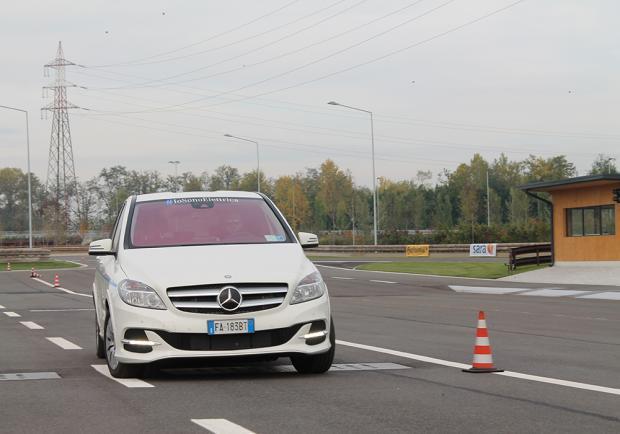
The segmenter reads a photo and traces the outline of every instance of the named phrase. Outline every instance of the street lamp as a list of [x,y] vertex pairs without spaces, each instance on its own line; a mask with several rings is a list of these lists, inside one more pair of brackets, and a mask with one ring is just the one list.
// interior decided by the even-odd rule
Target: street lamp
[[259,147],[259,143],[256,141],[245,138],[240,137],[229,134],[224,134],[225,137],[234,138],[244,141],[250,142],[255,144],[256,146],[257,162],[257,190],[260,194],[260,168]]
[[607,161],[607,168],[608,174],[612,174],[612,160],[615,164],[616,158],[610,157],[608,157],[606,161]]
[[26,124],[27,163],[28,196],[29,218],[29,248],[32,249],[33,248],[32,225],[32,204],[31,181],[30,158],[29,133],[28,112],[22,109],[6,106],[0,105],[0,108],[3,108],[24,113],[25,114]]
[[170,164],[172,164],[174,165],[175,177],[174,176],[175,182],[175,191],[177,190],[178,186],[178,166],[180,163],[180,161],[176,160],[172,160],[167,162]]
[[371,111],[342,104],[334,101],[331,101],[326,104],[332,105],[339,106],[362,112],[368,113],[370,116],[371,136],[372,152],[372,167],[373,189],[373,215],[374,237],[374,245],[377,246],[377,191],[376,187],[375,164],[374,139],[374,129],[373,114]]

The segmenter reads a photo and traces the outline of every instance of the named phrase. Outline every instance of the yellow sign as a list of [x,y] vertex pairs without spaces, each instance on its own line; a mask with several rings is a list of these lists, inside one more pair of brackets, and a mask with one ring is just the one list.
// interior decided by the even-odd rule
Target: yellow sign
[[406,248],[406,256],[409,257],[423,257],[430,256],[430,245],[426,244],[427,245],[407,245]]

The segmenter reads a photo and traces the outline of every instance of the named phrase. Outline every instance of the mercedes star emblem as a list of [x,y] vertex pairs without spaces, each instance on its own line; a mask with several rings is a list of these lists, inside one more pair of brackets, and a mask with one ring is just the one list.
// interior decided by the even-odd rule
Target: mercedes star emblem
[[232,286],[226,286],[222,288],[217,297],[218,304],[222,307],[221,308],[227,311],[234,311],[240,307],[242,300],[242,296],[238,289]]

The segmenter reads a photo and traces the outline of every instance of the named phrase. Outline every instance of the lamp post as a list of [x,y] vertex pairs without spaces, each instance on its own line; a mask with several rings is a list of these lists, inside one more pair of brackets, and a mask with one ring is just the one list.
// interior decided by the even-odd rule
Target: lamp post
[[24,113],[26,122],[26,133],[27,155],[27,172],[28,194],[29,225],[29,248],[32,249],[33,247],[32,224],[32,204],[31,181],[30,158],[29,131],[28,112],[22,109],[6,106],[0,105],[0,108],[3,108]]
[[224,134],[225,137],[234,138],[244,141],[250,142],[255,144],[256,145],[257,165],[257,190],[260,194],[260,168],[259,147],[259,143],[256,141],[245,138],[244,138],[229,134]]
[[610,157],[608,157],[606,161],[607,163],[607,174],[612,174],[612,162],[614,162],[615,164],[616,158]]
[[332,105],[339,106],[362,112],[368,113],[370,116],[371,136],[372,154],[372,167],[373,189],[373,210],[374,242],[375,247],[378,243],[377,242],[377,200],[376,179],[375,172],[374,129],[373,114],[371,111],[342,104],[334,101],[331,101],[326,104]]
[[180,163],[180,161],[176,160],[172,160],[167,162],[170,164],[173,164],[174,166],[174,171],[175,177],[174,175],[175,185],[175,192],[177,191],[178,185],[178,166]]

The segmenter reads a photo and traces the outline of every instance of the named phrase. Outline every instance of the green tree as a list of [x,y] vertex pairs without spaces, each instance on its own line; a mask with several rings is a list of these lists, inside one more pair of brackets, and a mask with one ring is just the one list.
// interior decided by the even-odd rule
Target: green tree
[[[1,230],[8,231],[26,231],[28,228],[28,183],[27,174],[20,169],[16,168],[2,168],[0,171],[0,220]],[[43,189],[37,177],[31,173],[31,186],[33,201],[33,215],[36,216],[41,206],[41,193]],[[39,221],[33,221],[33,225],[39,224]]]
[[206,174],[202,174],[201,176],[197,176],[190,172],[184,172],[180,177],[181,179],[182,189],[184,192],[197,191],[204,191],[206,182]]
[[239,185],[240,177],[238,169],[232,167],[227,165],[222,165],[216,169],[214,174],[209,177],[209,181],[208,183],[210,191],[223,190],[237,190]]
[[309,214],[309,203],[303,190],[300,182],[298,178],[289,176],[282,176],[275,181],[273,198],[276,204],[285,216],[293,228],[297,231],[305,224]]
[[597,158],[594,161],[588,174],[590,175],[611,174],[617,174],[619,173],[615,163],[616,159],[610,156],[603,154],[598,154]]
[[340,169],[333,161],[328,159],[321,166],[319,178],[319,190],[317,195],[318,199],[322,206],[326,211],[330,223],[331,229],[337,229],[339,221],[345,226],[350,226],[343,223],[349,220],[348,215],[350,208],[349,202],[351,197],[352,185],[350,174],[346,173]]

